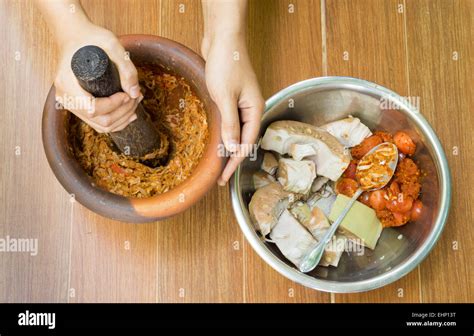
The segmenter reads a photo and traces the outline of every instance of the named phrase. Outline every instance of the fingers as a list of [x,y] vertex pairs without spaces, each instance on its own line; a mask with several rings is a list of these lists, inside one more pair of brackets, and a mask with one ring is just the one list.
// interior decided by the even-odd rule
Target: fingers
[[100,133],[108,133],[113,132],[124,129],[132,120],[131,120],[135,113],[136,108],[140,101],[140,99],[131,99],[130,101],[122,105],[115,110],[108,114],[102,115],[95,117],[90,120],[99,128],[95,127],[95,129]]
[[115,132],[124,129],[128,124],[136,119],[135,111],[141,99],[141,98],[137,99],[131,99],[126,103],[121,105],[116,109],[107,114],[102,114],[91,118],[89,114],[84,110],[80,110],[68,109],[72,112],[82,120],[93,128],[99,133],[106,133]]
[[[57,101],[62,104],[65,109],[69,110],[92,127],[98,132],[115,132],[123,129],[136,118],[135,111],[141,96],[137,73],[136,69],[122,45],[115,35],[109,31],[92,25],[87,27],[91,29],[92,34],[84,34],[90,37],[84,40],[80,40],[75,43],[65,45],[61,52],[62,56],[59,63],[58,73],[55,82]],[[95,98],[81,87],[71,69],[70,60],[74,52],[80,47],[88,44],[97,45],[104,49],[110,59],[117,67],[123,92],[119,92],[109,97]]]
[[219,186],[225,186],[227,182],[228,182],[232,175],[239,165],[245,158],[246,157],[236,156],[231,156],[228,161],[222,173],[217,182]]
[[117,132],[122,130],[128,126],[131,122],[137,119],[137,115],[133,112],[130,113],[125,115],[109,128],[111,129],[109,132],[109,133],[113,132]]
[[128,94],[124,92],[118,92],[108,97],[100,98],[95,98],[81,87],[70,69],[62,69],[55,81],[57,101],[64,102],[63,106],[67,109],[72,111],[76,114],[82,114],[86,120],[97,116],[109,114],[130,101],[130,98]]
[[64,107],[72,112],[100,133],[107,133],[122,130],[133,120],[134,113],[138,104],[141,100],[142,96],[138,99],[131,99],[127,93],[123,92],[119,92],[107,97],[99,98],[95,98],[84,90],[80,86],[75,78],[68,79],[69,75],[66,72],[56,79],[55,83],[56,91],[57,101],[61,102]]
[[[132,121],[136,120],[137,116],[135,113],[137,107],[141,100],[142,99],[134,99],[132,107],[128,109],[126,106],[122,107],[116,111],[115,110],[110,116],[116,121],[110,126],[110,132],[114,132],[119,131],[125,128]],[[122,111],[119,110],[122,109]]]
[[221,113],[221,136],[224,144],[227,150],[231,152],[236,152],[238,148],[240,141],[240,123],[238,111],[237,106],[237,99],[230,96],[225,96],[222,98],[216,99],[216,103]]
[[70,69],[62,69],[55,80],[54,84],[56,91],[56,101],[61,103],[65,109],[77,112],[81,110],[85,113],[93,115],[94,110],[95,98],[81,87]]
[[92,118],[99,116],[108,115],[122,107],[133,104],[133,100],[130,99],[129,95],[123,92],[118,92],[108,97],[99,98],[95,98],[95,104],[93,111],[88,114]]
[[[255,144],[260,130],[261,119],[262,117],[265,105],[263,98],[259,94],[248,103],[244,102],[241,104],[245,107],[240,108],[241,112],[241,118],[243,125],[241,135],[241,143],[244,145],[248,145]],[[243,146],[246,147],[251,147],[249,146]]]
[[110,59],[114,62],[117,67],[120,76],[121,86],[124,91],[132,98],[138,98],[140,95],[140,90],[137,71],[128,54],[122,46],[118,43],[114,48],[114,49],[109,55]]
[[258,93],[253,100],[252,98],[250,102],[243,101],[238,104],[244,106],[240,108],[241,116],[241,120],[243,123],[241,135],[241,144],[237,153],[229,159],[217,183],[222,186],[227,183],[239,165],[251,152],[257,150],[254,146],[258,136],[260,128],[261,118],[264,108],[264,100]]

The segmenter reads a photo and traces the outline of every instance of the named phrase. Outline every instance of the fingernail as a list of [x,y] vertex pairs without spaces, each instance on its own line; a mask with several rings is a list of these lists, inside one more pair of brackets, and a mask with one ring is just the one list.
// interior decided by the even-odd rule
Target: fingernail
[[130,96],[133,98],[138,98],[140,94],[140,88],[138,84],[130,88]]
[[136,120],[137,119],[137,115],[135,114],[133,115],[129,118],[129,122],[132,122]]
[[223,180],[222,179],[218,179],[217,184],[222,187],[224,187],[226,184],[227,183]]
[[238,142],[236,140],[232,139],[226,141],[226,146],[227,150],[233,153],[237,151],[238,147]]

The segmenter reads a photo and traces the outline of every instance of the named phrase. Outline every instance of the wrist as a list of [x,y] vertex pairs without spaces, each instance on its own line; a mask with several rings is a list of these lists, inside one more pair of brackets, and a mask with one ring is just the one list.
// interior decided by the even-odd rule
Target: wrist
[[246,37],[244,32],[230,31],[229,30],[225,31],[222,30],[213,34],[204,36],[203,41],[207,41],[209,47],[214,45],[218,45],[222,48],[233,47],[231,48],[238,47],[242,47],[242,46],[246,47]]
[[204,34],[204,38],[209,40],[210,41],[228,40],[233,41],[245,41],[245,30],[241,29],[222,28],[214,31],[209,32],[206,34]]
[[79,0],[57,0],[53,1],[37,0],[36,3],[42,14],[45,20],[48,24],[59,46],[62,46],[70,41],[78,38],[82,33],[82,35],[86,34],[87,27],[92,24],[83,9]]
[[245,33],[241,32],[229,31],[221,31],[216,34],[205,34],[202,41],[201,46],[201,52],[204,59],[208,59],[207,58],[209,51],[212,47],[222,49],[227,49],[231,48],[237,50],[241,50],[246,49],[246,40]]
[[88,31],[93,24],[86,15],[82,15],[78,13],[74,13],[76,14],[71,14],[71,17],[67,18],[69,19],[68,24],[61,23],[56,25],[54,32],[57,42],[59,46],[63,46],[68,44],[72,41],[76,40],[81,37],[88,33]]

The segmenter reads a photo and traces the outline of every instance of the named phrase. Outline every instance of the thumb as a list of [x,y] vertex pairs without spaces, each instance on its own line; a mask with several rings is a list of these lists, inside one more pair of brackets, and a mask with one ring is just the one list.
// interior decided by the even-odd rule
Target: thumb
[[225,146],[228,151],[233,152],[238,152],[238,146],[240,143],[240,126],[239,115],[237,105],[237,99],[230,96],[225,96],[224,98],[216,102],[219,109],[221,113],[221,136]]
[[137,71],[134,65],[129,56],[121,46],[120,48],[121,50],[116,53],[113,53],[110,57],[117,67],[119,73],[122,90],[127,93],[130,97],[134,99],[140,97],[140,88],[138,80],[138,76]]

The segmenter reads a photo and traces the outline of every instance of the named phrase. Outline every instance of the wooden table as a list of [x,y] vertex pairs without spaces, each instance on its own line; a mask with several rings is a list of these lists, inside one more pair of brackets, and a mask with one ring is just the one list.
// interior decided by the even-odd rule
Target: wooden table
[[[140,225],[125,224],[100,217],[72,200],[55,178],[46,161],[41,142],[41,120],[42,106],[53,79],[58,58],[54,42],[40,14],[31,1],[2,0],[0,4],[1,44],[0,90],[1,94],[0,151],[1,161],[0,237],[38,238],[38,253],[35,257],[25,253],[0,253],[0,302],[353,302],[474,302],[474,228],[473,221],[474,183],[472,146],[474,122],[472,80],[473,74],[474,0],[255,0],[250,3],[248,21],[248,43],[253,64],[266,98],[290,84],[308,78],[329,75],[353,76],[376,82],[406,96],[420,97],[422,112],[437,132],[446,152],[453,177],[453,195],[450,215],[442,237],[427,259],[405,278],[383,288],[361,294],[337,295],[310,290],[287,280],[264,263],[245,240],[234,218],[227,188],[216,187],[194,207],[182,214],[166,221]],[[86,0],[83,5],[93,21],[119,34],[140,33],[161,35],[179,41],[198,52],[202,35],[202,15],[199,1],[140,0],[128,1],[106,0]]]

